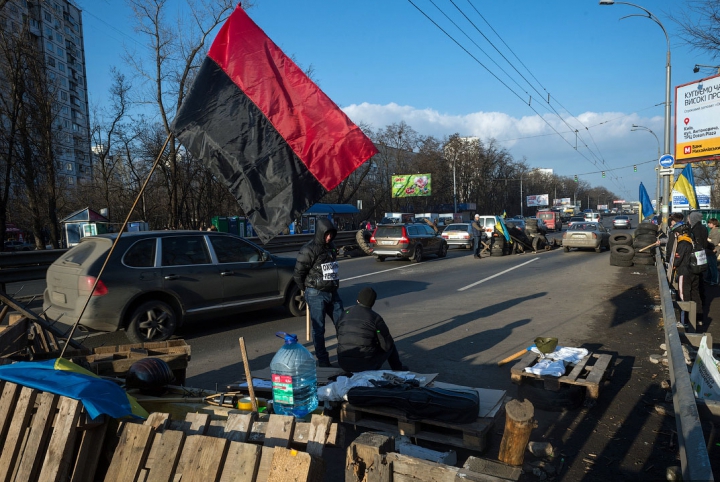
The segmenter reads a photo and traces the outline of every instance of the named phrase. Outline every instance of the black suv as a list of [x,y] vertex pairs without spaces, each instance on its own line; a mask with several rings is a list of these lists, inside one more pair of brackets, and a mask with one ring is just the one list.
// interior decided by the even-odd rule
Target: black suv
[[378,261],[383,261],[389,257],[397,257],[403,259],[409,259],[413,262],[420,262],[426,254],[434,254],[440,257],[445,257],[448,249],[447,241],[430,226],[424,223],[381,224],[377,227],[370,240],[374,255]]
[[[231,314],[285,304],[293,316],[303,316],[304,307],[299,288],[292,278],[296,259],[275,256],[245,239],[225,233],[189,231],[147,231],[123,233],[93,294],[80,324],[96,331],[116,331],[124,328],[129,339],[135,343],[166,340],[187,319]],[[74,323],[86,301],[117,233],[83,238],[79,244],[60,256],[47,270],[43,308],[51,319],[63,318],[63,322]]]

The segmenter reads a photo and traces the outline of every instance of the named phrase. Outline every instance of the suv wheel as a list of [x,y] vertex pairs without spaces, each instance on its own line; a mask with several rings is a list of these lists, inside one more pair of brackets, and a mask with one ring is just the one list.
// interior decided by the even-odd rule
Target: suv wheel
[[135,343],[141,343],[153,341],[163,341],[169,339],[176,330],[177,322],[177,317],[172,307],[166,303],[158,300],[152,300],[144,303],[135,309],[126,330],[126,334],[129,340]]
[[443,243],[438,254],[438,257],[443,258],[447,256],[448,249],[448,245],[444,243]]
[[386,256],[377,256],[376,259],[376,261],[380,262],[384,262],[386,258],[384,257]]
[[290,290],[287,301],[287,307],[289,312],[295,317],[304,316],[306,311],[306,303],[304,298],[298,285],[293,281]]
[[422,261],[423,255],[423,250],[421,246],[416,246],[414,253],[411,259],[411,262],[418,263]]

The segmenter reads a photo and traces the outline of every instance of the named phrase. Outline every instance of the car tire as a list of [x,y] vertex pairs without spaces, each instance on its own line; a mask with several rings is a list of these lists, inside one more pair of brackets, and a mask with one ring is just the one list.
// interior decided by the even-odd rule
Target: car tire
[[595,248],[595,252],[597,253],[601,253],[602,251],[602,246],[599,246]]
[[654,265],[655,261],[654,257],[651,256],[647,257],[637,257],[637,256],[633,258],[633,263],[637,265]]
[[411,258],[411,262],[416,263],[418,263],[422,261],[423,257],[423,250],[421,246],[416,246],[412,257]]
[[563,247],[563,251],[566,253],[570,252],[570,247],[564,246]]
[[177,315],[172,307],[168,304],[159,300],[152,300],[144,303],[137,307],[133,312],[126,328],[126,335],[131,342],[136,343],[140,343],[160,341],[164,341],[170,338],[174,333],[177,327]]
[[634,233],[636,238],[641,235],[646,235],[653,236],[653,238],[656,238],[657,233],[656,231],[652,231],[645,229],[641,228],[637,228]]
[[635,239],[634,237],[635,242],[640,242],[645,243],[646,246],[654,243],[657,241],[657,237],[653,235],[647,234],[639,234],[641,235],[636,234]]
[[561,384],[558,391],[548,390],[544,388],[544,382],[541,380],[528,380],[521,383],[518,387],[518,398],[530,401],[533,405],[535,409],[554,412],[560,412],[579,408],[583,403],[586,390],[584,386],[568,384]]
[[377,262],[384,262],[386,258],[385,256],[377,256],[376,259]]
[[633,260],[621,259],[611,255],[610,260],[610,265],[614,266],[623,267],[632,267],[633,265]]
[[366,230],[359,230],[356,234],[356,240],[361,250],[366,254],[371,255],[373,251],[372,247],[368,243],[365,236]]
[[638,224],[638,229],[649,231],[653,233],[657,233],[658,229],[658,226],[652,223],[644,222],[642,222]]
[[614,246],[621,246],[625,245],[628,246],[632,245],[633,241],[632,236],[627,233],[616,233],[610,235],[610,243],[611,247]]
[[291,285],[286,302],[286,306],[291,315],[296,317],[305,316],[306,312],[306,303],[304,299],[301,295],[301,291],[298,285],[293,281],[291,281]]
[[440,258],[444,258],[447,256],[448,246],[445,242],[441,246],[440,250],[438,253],[438,257]]
[[631,246],[617,245],[611,247],[611,252],[615,258],[619,259],[632,260],[635,254],[635,249]]

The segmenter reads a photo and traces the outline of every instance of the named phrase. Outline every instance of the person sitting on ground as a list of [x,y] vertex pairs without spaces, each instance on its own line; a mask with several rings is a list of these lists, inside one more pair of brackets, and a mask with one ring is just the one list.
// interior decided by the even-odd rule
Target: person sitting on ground
[[339,367],[348,372],[358,372],[370,370],[379,370],[386,361],[390,364],[391,369],[397,371],[405,371],[409,369],[401,364],[397,348],[386,324],[381,316],[372,310],[377,294],[372,288],[366,287],[361,290],[357,299],[358,304],[345,310],[337,323],[337,353]]

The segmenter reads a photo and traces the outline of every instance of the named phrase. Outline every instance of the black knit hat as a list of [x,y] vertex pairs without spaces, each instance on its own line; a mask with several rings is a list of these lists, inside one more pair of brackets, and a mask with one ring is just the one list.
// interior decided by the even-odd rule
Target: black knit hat
[[366,307],[371,308],[374,304],[377,297],[376,293],[371,287],[366,287],[361,290],[358,295],[357,299],[358,303]]

